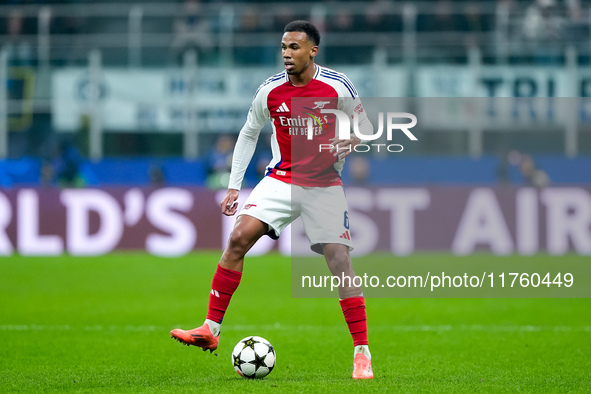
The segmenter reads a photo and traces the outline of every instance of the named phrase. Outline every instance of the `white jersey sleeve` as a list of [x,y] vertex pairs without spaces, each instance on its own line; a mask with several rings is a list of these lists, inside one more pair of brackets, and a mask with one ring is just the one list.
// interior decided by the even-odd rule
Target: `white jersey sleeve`
[[318,78],[324,82],[330,85],[337,91],[338,97],[338,109],[348,115],[351,121],[354,115],[359,119],[359,130],[361,134],[372,135],[374,132],[373,126],[369,120],[359,97],[358,93],[350,79],[344,74],[325,67],[321,67]]
[[[372,124],[368,118],[366,112],[363,107],[363,105],[356,91],[353,86],[353,94],[344,94],[339,97],[338,105],[340,110],[346,113],[351,121],[351,127],[354,127],[353,116],[357,117],[359,126],[360,133],[366,135],[371,135],[375,132]],[[349,80],[349,82],[352,87],[352,83]]]
[[255,151],[260,132],[266,122],[270,117],[269,111],[266,105],[266,101],[267,95],[260,91],[264,83],[256,93],[247,116],[246,122],[240,131],[233,153],[232,164],[230,178],[228,188],[233,189],[240,190],[246,170]]

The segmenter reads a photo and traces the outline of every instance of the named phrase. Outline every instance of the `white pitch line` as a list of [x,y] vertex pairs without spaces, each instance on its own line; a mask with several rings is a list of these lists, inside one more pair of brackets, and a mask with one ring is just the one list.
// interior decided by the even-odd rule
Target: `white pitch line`
[[[373,325],[369,324],[370,330],[376,332],[442,332],[465,331],[500,332],[591,332],[591,326],[554,326],[532,325]],[[85,325],[81,326],[71,325],[41,325],[37,324],[25,325],[11,324],[13,325],[0,325],[0,331],[69,331],[73,330],[94,331],[150,332],[168,331],[174,327],[169,327],[149,325],[126,325],[122,326],[110,325],[106,326],[98,325]],[[222,331],[314,331],[330,329],[332,330],[342,328],[344,325],[287,325],[276,323],[272,325],[222,325]],[[185,328],[191,325],[178,325]]]

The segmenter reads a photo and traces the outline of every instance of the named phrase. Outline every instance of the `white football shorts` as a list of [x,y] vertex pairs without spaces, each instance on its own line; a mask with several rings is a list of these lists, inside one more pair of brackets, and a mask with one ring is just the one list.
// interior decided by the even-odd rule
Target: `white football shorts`
[[305,187],[294,185],[266,176],[261,181],[252,191],[238,215],[248,215],[256,218],[269,225],[271,231],[268,235],[276,240],[284,228],[300,216],[302,217],[304,229],[313,251],[322,254],[322,248],[321,244],[332,243],[344,244],[353,250],[349,226],[348,206],[342,186],[316,187]]

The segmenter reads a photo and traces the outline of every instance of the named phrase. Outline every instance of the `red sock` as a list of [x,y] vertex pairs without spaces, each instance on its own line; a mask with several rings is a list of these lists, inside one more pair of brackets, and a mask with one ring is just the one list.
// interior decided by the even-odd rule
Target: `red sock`
[[364,297],[354,297],[340,300],[340,304],[348,327],[353,339],[354,346],[363,345],[368,345],[366,311]]
[[217,269],[213,277],[209,300],[208,311],[206,318],[216,322],[221,323],[232,296],[239,284],[242,276],[241,272],[226,269],[218,265]]

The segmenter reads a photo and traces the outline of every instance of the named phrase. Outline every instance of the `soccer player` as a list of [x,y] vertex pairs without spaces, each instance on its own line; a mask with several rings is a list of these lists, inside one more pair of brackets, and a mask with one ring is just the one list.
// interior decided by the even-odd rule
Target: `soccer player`
[[[308,138],[301,129],[293,126],[292,98],[299,97],[322,98],[328,101],[316,101],[317,107],[332,104],[350,116],[356,114],[360,130],[365,134],[373,134],[373,128],[364,111],[354,86],[345,75],[315,64],[314,59],[319,49],[320,35],[316,27],[307,21],[295,21],[286,25],[281,44],[285,70],[267,79],[256,92],[245,124],[241,130],[235,146],[228,192],[221,204],[222,213],[231,217],[238,211],[237,202],[245,171],[253,155],[259,134],[266,121],[270,119],[273,127],[272,144],[273,159],[268,166],[266,175],[253,190],[237,218],[227,246],[223,253],[213,278],[206,320],[202,326],[191,330],[173,329],[170,336],[185,344],[197,346],[213,352],[218,346],[221,323],[232,296],[241,281],[245,254],[265,234],[276,240],[283,229],[300,215],[313,251],[323,254],[332,274],[339,277],[355,277],[349,253],[353,246],[349,235],[348,210],[340,175],[345,158],[360,141],[355,135],[341,141],[336,138],[335,119],[325,124],[328,128],[314,133],[318,141],[330,143],[335,149],[320,149],[298,152],[293,150],[293,142]],[[341,308],[353,340],[354,350],[353,379],[373,379],[370,353],[368,345],[365,303],[362,290],[351,283],[338,288]]]

